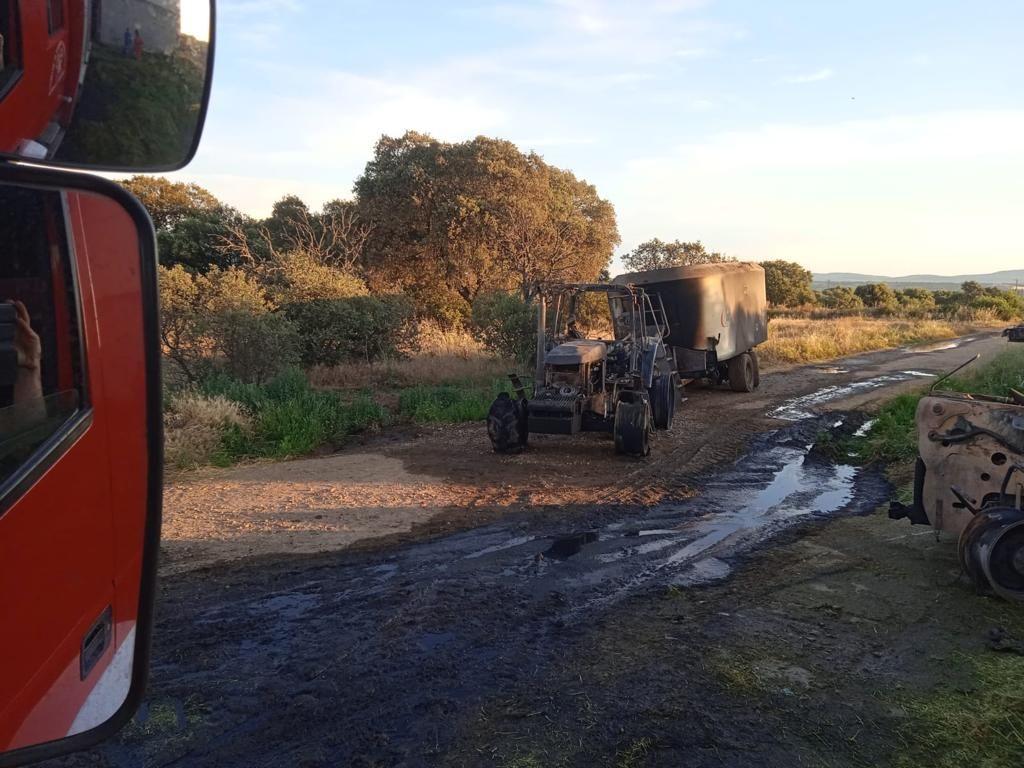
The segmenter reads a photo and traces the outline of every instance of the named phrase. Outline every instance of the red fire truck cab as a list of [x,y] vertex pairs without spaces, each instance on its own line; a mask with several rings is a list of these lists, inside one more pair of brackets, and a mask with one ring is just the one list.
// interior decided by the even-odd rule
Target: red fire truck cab
[[[85,732],[108,721],[141,693],[141,685],[138,633],[148,635],[159,528],[161,476],[160,417],[154,250],[150,234],[135,221],[146,214],[128,198],[79,189],[26,187],[0,183],[0,293],[5,303],[0,310],[0,596],[0,623],[5,628],[0,645],[0,753]],[[13,356],[3,339],[24,335],[26,325],[37,338],[38,358],[26,360],[22,348]],[[39,397],[19,396],[18,388],[29,377]],[[11,315],[20,312],[23,306],[25,325],[11,330]]]
[[0,5],[0,152],[11,153],[33,159],[52,157],[69,126],[80,87],[83,81],[90,47],[90,17],[97,5],[80,0],[1,0]]

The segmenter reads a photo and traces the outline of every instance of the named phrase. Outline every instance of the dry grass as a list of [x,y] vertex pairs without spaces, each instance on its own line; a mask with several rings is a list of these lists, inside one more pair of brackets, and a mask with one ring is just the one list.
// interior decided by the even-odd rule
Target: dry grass
[[405,350],[406,358],[368,363],[353,362],[330,367],[316,366],[309,371],[309,380],[313,387],[323,389],[400,389],[424,385],[458,384],[489,385],[496,379],[518,369],[513,361],[494,356],[465,330],[445,330],[432,323],[426,322],[419,325],[413,343]]
[[833,319],[773,319],[769,324],[769,340],[758,348],[758,354],[765,364],[817,362],[863,352],[951,338],[974,332],[981,329],[994,327],[995,323],[982,321],[915,320],[878,318],[848,317]]
[[186,469],[209,463],[215,452],[220,448],[223,435],[228,428],[236,426],[244,430],[250,428],[249,420],[238,403],[221,396],[209,397],[190,392],[183,392],[172,397],[164,413],[165,441],[165,466],[176,469]]
[[404,351],[414,357],[432,357],[470,359],[488,355],[480,340],[475,339],[466,329],[445,329],[430,321],[425,321],[418,324],[410,349]]
[[473,357],[435,355],[437,356],[416,356],[405,359],[366,363],[352,363],[329,367],[318,366],[309,371],[309,380],[313,387],[323,389],[401,389],[420,385],[461,384],[477,384],[488,383],[517,369],[514,362],[484,355]]

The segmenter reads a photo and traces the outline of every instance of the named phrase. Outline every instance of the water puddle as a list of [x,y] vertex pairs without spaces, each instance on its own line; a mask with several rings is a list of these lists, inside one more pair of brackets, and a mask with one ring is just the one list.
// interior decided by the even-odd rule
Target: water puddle
[[878,376],[864,380],[841,385],[830,385],[809,394],[789,399],[768,414],[771,417],[787,421],[799,421],[815,417],[820,407],[828,403],[850,397],[863,392],[884,387],[892,384],[910,380],[922,374],[915,372],[900,372]]
[[974,336],[961,339],[933,342],[905,347],[901,351],[905,353],[916,354],[925,353],[955,349],[963,345],[975,341]]
[[863,423],[853,434],[854,437],[863,437],[867,435],[870,430],[874,425],[876,423],[876,419],[869,419]]
[[504,542],[490,546],[484,548],[464,556],[464,559],[475,559],[524,545],[534,540],[534,536],[520,536],[511,538]]
[[596,531],[585,531],[555,538],[550,547],[543,553],[545,557],[556,559],[566,559],[579,553],[585,545],[598,541],[599,536]]

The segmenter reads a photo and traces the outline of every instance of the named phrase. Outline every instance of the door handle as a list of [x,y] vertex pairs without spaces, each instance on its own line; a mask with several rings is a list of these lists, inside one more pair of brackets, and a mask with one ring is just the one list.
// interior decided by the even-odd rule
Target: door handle
[[104,653],[110,645],[112,633],[112,614],[111,607],[107,606],[93,624],[82,639],[80,654],[80,679],[84,680],[102,657]]

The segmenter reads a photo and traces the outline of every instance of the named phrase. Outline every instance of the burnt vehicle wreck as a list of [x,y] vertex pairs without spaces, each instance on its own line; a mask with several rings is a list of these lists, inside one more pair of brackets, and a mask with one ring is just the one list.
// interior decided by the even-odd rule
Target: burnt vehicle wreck
[[1004,397],[938,390],[935,386],[919,403],[916,413],[919,455],[916,462],[912,505],[891,502],[889,513],[891,519],[908,519],[914,524],[930,525],[938,532],[947,532],[957,538],[959,559],[965,573],[979,589],[990,590],[1009,600],[1024,601],[1024,394],[1012,388]]
[[[754,347],[768,337],[764,271],[759,265],[730,263],[654,270],[620,276],[610,283],[552,285],[538,303],[535,372],[531,397],[517,376],[511,376],[514,395],[502,392],[492,405],[487,420],[489,438],[496,453],[518,453],[527,446],[530,433],[573,435],[583,431],[612,433],[617,453],[643,457],[651,451],[651,438],[656,431],[671,429],[684,383],[697,379],[726,382],[737,392],[751,392],[759,386],[760,372]],[[609,327],[602,330],[606,338],[587,338],[578,328],[578,317],[591,296],[607,302]]]

